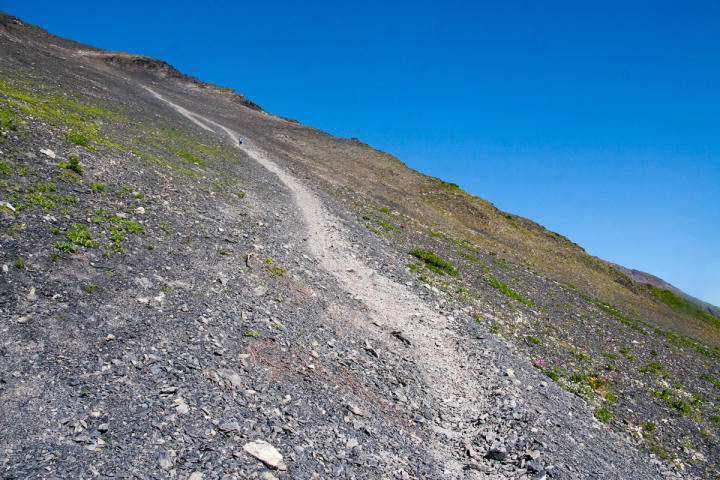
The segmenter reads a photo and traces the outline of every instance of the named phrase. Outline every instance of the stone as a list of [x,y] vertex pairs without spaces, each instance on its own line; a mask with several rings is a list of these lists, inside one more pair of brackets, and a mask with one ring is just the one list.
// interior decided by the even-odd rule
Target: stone
[[178,399],[177,405],[175,408],[176,412],[180,415],[185,415],[189,413],[190,409],[188,405],[182,399]]
[[347,407],[353,414],[360,416],[368,417],[370,416],[369,412],[366,411],[358,407],[354,404],[353,403],[349,403],[348,402]]
[[222,431],[227,432],[239,432],[240,430],[240,426],[237,422],[233,421],[223,421],[218,424],[218,428]]
[[219,375],[227,380],[231,383],[233,387],[237,387],[243,384],[243,378],[239,374],[232,370],[225,369],[218,371]]
[[547,478],[547,472],[546,470],[542,470],[532,477],[532,480],[546,480]]
[[160,467],[164,470],[169,470],[173,468],[173,462],[172,457],[174,452],[170,451],[166,451],[161,453],[158,460]]
[[285,470],[287,469],[282,456],[276,448],[267,442],[260,440],[248,443],[243,446],[243,450],[250,455],[259,460],[268,466],[280,470]]
[[48,149],[41,149],[40,152],[41,153],[48,157],[52,159],[54,159],[56,158],[56,154],[52,150]]

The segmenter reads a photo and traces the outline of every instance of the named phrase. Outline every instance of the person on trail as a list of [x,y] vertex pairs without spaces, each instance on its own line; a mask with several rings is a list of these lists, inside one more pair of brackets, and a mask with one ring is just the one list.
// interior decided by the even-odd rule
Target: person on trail
[[244,138],[240,137],[238,139],[239,144],[243,144],[243,139]]

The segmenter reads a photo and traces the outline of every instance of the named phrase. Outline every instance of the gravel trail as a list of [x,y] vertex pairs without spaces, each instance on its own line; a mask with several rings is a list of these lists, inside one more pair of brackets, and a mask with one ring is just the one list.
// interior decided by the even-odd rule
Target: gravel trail
[[[339,312],[361,331],[380,330],[386,333],[399,332],[412,348],[410,354],[425,384],[424,390],[433,402],[435,411],[431,426],[434,442],[426,447],[434,457],[444,478],[545,478],[546,473],[556,478],[602,478],[608,475],[617,475],[621,478],[660,478],[657,468],[647,459],[638,466],[636,461],[644,457],[627,442],[609,431],[599,432],[603,427],[582,409],[578,400],[571,398],[554,385],[541,380],[533,369],[521,367],[503,342],[490,338],[482,344],[468,338],[458,326],[461,320],[435,310],[410,287],[386,277],[366,265],[359,248],[346,235],[342,220],[331,212],[314,193],[275,162],[271,154],[246,137],[242,146],[237,145],[238,132],[178,105],[146,87],[150,93],[205,130],[227,135],[232,143],[277,177],[290,190],[304,222],[307,251],[323,269],[331,274],[351,297],[362,302],[368,311],[366,316],[358,316],[346,306],[338,305]],[[517,471],[502,460],[525,440],[526,452],[536,448],[547,454],[538,467]],[[539,402],[546,402],[550,397],[552,408],[538,408]],[[604,434],[609,439],[605,442],[597,442]],[[621,456],[631,452],[632,461]],[[525,465],[522,454],[515,457]],[[527,457],[529,463],[537,459]]]

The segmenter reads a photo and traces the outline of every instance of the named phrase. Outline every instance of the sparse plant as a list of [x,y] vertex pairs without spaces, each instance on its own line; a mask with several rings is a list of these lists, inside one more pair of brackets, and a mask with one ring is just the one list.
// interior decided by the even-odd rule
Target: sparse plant
[[530,300],[526,299],[520,295],[511,288],[503,284],[492,277],[489,277],[485,280],[492,286],[508,297],[514,299],[531,307],[535,306]]
[[24,268],[25,264],[25,262],[23,258],[17,258],[14,262],[14,266],[19,269],[20,269]]
[[[80,133],[73,131],[66,133],[66,137],[73,143],[85,147],[89,147],[88,141],[86,137]],[[80,173],[82,172],[77,172]]]
[[83,224],[74,223],[70,225],[73,227],[66,232],[66,237],[74,244],[84,246],[89,248],[97,246],[97,242],[93,241],[91,233],[88,230]]
[[606,424],[611,420],[612,416],[609,410],[608,409],[603,407],[595,411],[595,417],[601,422]]
[[412,255],[419,259],[424,261],[427,267],[433,271],[442,275],[447,274],[454,276],[458,275],[457,269],[451,264],[432,252],[416,248],[408,252]]
[[61,241],[57,241],[53,243],[53,247],[54,247],[61,251],[68,253],[75,253],[78,249],[78,248],[74,243],[70,242]]
[[78,156],[75,154],[71,154],[68,159],[70,161],[67,163],[63,162],[59,162],[58,165],[61,169],[69,170],[79,175],[83,175],[83,169],[80,165]]

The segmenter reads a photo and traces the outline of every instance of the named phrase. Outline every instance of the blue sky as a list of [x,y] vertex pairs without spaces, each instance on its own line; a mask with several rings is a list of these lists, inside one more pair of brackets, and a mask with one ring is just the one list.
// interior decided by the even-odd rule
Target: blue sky
[[720,305],[720,33],[720,2],[589,2],[533,1],[295,2],[27,2],[0,2],[1,9],[58,35],[110,50],[121,50],[159,58],[202,80],[234,88],[272,113],[290,117],[342,137],[354,137],[395,155],[412,168],[454,183],[505,210],[531,219],[566,236],[601,258],[655,274],[701,299]]

